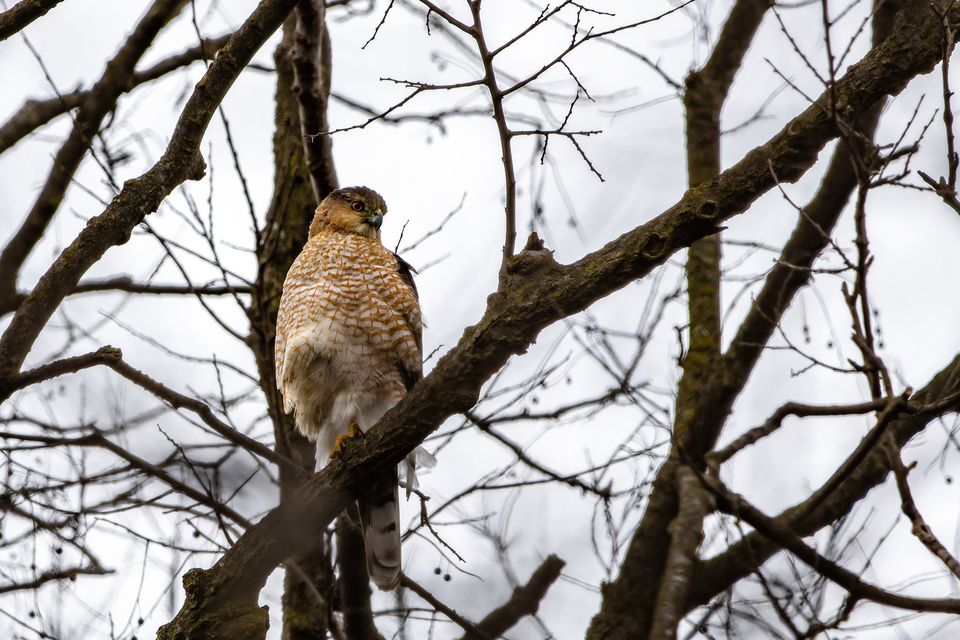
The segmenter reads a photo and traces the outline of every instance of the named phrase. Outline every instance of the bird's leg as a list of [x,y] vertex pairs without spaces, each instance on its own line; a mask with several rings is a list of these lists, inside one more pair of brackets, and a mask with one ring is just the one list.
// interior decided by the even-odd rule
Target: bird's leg
[[340,455],[340,449],[344,442],[352,438],[363,437],[363,432],[355,422],[351,422],[348,433],[337,436],[329,456],[330,460]]

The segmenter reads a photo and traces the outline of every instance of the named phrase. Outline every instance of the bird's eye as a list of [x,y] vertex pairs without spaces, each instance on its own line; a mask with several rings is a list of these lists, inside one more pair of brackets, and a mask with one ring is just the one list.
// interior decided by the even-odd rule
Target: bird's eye
[[362,203],[358,202],[352,202],[351,207],[354,211],[359,212],[363,211],[363,207]]

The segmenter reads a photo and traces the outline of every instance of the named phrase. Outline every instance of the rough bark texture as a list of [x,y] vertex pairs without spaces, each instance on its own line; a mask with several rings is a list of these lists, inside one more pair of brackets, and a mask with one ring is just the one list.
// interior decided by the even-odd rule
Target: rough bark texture
[[[835,121],[826,108],[827,97],[823,96],[769,141],[717,177],[687,192],[676,205],[652,220],[569,266],[560,266],[535,241],[509,262],[508,274],[500,289],[489,298],[486,312],[478,324],[467,329],[458,344],[438,362],[434,370],[372,429],[362,443],[347,442],[342,460],[335,460],[244,534],[211,569],[188,573],[188,584],[203,584],[204,590],[189,594],[189,603],[161,633],[160,638],[177,637],[174,632],[189,633],[194,621],[233,612],[220,598],[202,602],[209,589],[229,589],[236,599],[253,606],[267,576],[278,563],[310,542],[312,533],[323,528],[353,500],[367,481],[389,465],[395,465],[448,416],[468,410],[476,401],[482,384],[514,354],[522,352],[549,323],[576,312],[652,270],[681,247],[712,233],[722,221],[745,210],[754,200],[775,184],[774,174],[782,181],[795,180],[812,165],[824,144],[837,135]],[[884,95],[899,92],[913,76],[930,71],[941,57],[936,20],[930,11],[904,11],[891,38],[872,51],[839,80],[835,91],[839,111],[848,121],[860,116]],[[952,19],[960,18],[960,6],[951,10]],[[228,581],[242,574],[242,586]]]
[[45,14],[63,0],[20,0],[10,9],[0,13],[0,41],[4,40],[24,28],[32,22]]
[[[312,472],[314,467],[314,446],[296,431],[292,416],[285,415],[275,381],[274,346],[276,317],[284,279],[289,268],[303,246],[317,203],[301,141],[299,111],[293,87],[295,80],[291,61],[296,20],[292,15],[283,25],[284,37],[274,53],[277,81],[275,101],[274,162],[274,192],[258,244],[259,268],[249,311],[251,330],[248,342],[255,356],[262,390],[266,398],[278,449]],[[333,575],[330,551],[324,543],[324,529],[315,531],[314,543],[291,558],[285,570],[284,583],[282,637],[286,640],[307,640],[324,637],[327,631],[330,608],[328,602],[333,589]],[[280,499],[285,501],[299,482],[298,477],[280,470]],[[327,602],[318,602],[317,594],[325,598]]]
[[[851,118],[853,130],[860,133],[863,137],[847,136],[836,148],[816,194],[803,210],[796,227],[745,318],[720,362],[717,370],[719,375],[704,386],[693,420],[707,433],[718,433],[730,412],[734,401],[742,390],[777,324],[795,296],[810,280],[810,269],[819,253],[829,244],[829,237],[857,184],[857,170],[855,166],[867,152],[865,140],[871,140],[875,132],[884,100],[879,100],[856,118]],[[895,14],[908,3],[904,0],[881,0],[877,5],[873,22],[873,40],[876,47],[885,41],[891,31]],[[910,3],[912,16],[925,9],[926,5],[915,0]]]
[[[744,387],[767,341],[796,294],[810,279],[809,268],[827,243],[831,232],[857,184],[854,162],[863,155],[862,140],[853,136],[838,145],[818,192],[799,218],[797,227],[784,249],[777,264],[768,276],[750,311],[729,348],[716,364],[713,375],[700,377],[688,394],[681,393],[677,409],[677,432],[683,434],[684,454],[697,459],[712,447],[736,399]],[[593,624],[604,624],[604,612],[621,612],[626,616],[647,610],[637,602],[650,602],[651,583],[659,577],[667,542],[662,529],[676,517],[677,496],[672,481],[679,461],[672,456],[658,473],[642,522],[628,551],[621,575],[613,588],[614,602],[605,605]],[[892,28],[893,17],[904,2],[878,2],[873,25],[875,46],[884,41]],[[879,101],[855,119],[853,128],[869,140],[876,128],[883,101]],[[764,2],[740,2],[733,10],[728,25],[738,16],[755,27],[762,16]],[[701,109],[700,101],[712,99],[715,105],[719,95],[714,91],[695,100],[688,97],[685,104]],[[721,70],[713,69],[714,77],[729,79],[736,67],[727,66]],[[733,38],[735,47],[745,47],[744,32],[738,32]],[[712,125],[711,121],[702,116],[699,120],[702,127]],[[703,79],[698,77],[694,83],[702,88]],[[711,68],[713,56],[701,73]],[[598,625],[593,632],[604,638]],[[619,617],[609,616],[611,622]]]
[[332,156],[332,137],[323,133],[330,129],[327,114],[330,92],[332,67],[331,60],[331,42],[325,19],[325,3],[317,0],[301,0],[295,11],[296,27],[291,57],[294,75],[293,91],[298,100],[300,127],[305,155],[312,186],[318,202],[339,185]]
[[653,611],[653,618],[649,637],[654,640],[675,640],[678,626],[685,614],[687,595],[696,569],[697,551],[703,539],[702,522],[711,509],[711,501],[700,483],[699,479],[689,466],[679,466],[675,482],[678,495],[678,512],[668,529],[671,542],[659,591]]

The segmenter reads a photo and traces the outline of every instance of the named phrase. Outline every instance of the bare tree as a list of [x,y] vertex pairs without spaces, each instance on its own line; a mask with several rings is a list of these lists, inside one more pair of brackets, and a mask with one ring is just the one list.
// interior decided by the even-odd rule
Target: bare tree
[[[237,27],[227,3],[153,0],[94,81],[65,92],[45,50],[33,42],[74,4],[23,0],[0,14],[0,45],[31,56],[53,96],[23,96],[0,127],[0,160],[28,158],[53,144],[36,190],[19,184],[0,256],[2,479],[0,614],[16,637],[185,638],[266,638],[274,606],[283,639],[416,637],[510,638],[849,637],[895,626],[903,636],[949,637],[960,606],[960,564],[943,522],[958,510],[936,506],[931,468],[951,484],[960,396],[960,354],[916,331],[888,345],[880,315],[916,284],[878,278],[876,264],[897,262],[890,242],[876,237],[894,197],[913,211],[934,211],[943,234],[957,234],[957,171],[950,68],[960,9],[954,0],[875,0],[869,3],[675,0],[617,9],[565,0],[553,4],[415,0],[261,0]],[[277,391],[273,357],[276,315],[284,276],[304,244],[316,204],[358,169],[399,174],[429,215],[396,232],[398,251],[418,266],[429,318],[427,374],[399,405],[318,474],[312,445],[296,432]],[[437,480],[411,492],[402,584],[392,595],[371,593],[352,504],[365,485],[422,443],[441,460]],[[445,177],[417,174],[418,151],[399,167],[376,165],[386,146],[406,144],[397,131],[456,145],[464,183],[495,165],[495,196],[442,203],[430,187]],[[685,150],[686,190],[670,195],[640,168],[669,143]],[[942,255],[941,282],[913,314],[942,319],[957,310],[955,262]],[[429,289],[443,269],[453,290],[483,316],[472,324],[452,311],[433,324]],[[635,139],[626,119],[681,118],[686,140]],[[272,182],[253,134],[262,130],[263,82],[272,88]],[[796,447],[800,421],[810,430],[830,426],[829,456]],[[355,80],[353,63],[379,47],[376,88]],[[139,110],[171,100],[175,122],[139,124]],[[940,370],[923,379],[904,361],[931,353]],[[441,264],[458,250],[484,257],[453,272]],[[658,214],[623,189],[642,183]],[[798,498],[770,495],[787,484],[804,487]],[[791,221],[771,235],[770,211]],[[625,214],[615,237],[611,201]],[[570,195],[589,181],[594,196]],[[273,61],[256,57],[269,42]]]

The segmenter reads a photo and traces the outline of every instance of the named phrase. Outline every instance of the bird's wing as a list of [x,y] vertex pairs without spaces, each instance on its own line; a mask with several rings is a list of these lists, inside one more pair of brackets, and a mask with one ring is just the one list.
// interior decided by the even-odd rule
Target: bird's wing
[[404,378],[405,385],[408,390],[422,378],[422,334],[423,326],[419,303],[418,291],[412,275],[417,272],[410,264],[398,255],[394,254],[397,262],[397,272],[407,290],[407,294],[404,298],[402,312],[407,325],[413,336],[416,343],[418,353],[415,362],[410,358],[400,360],[401,372]]

